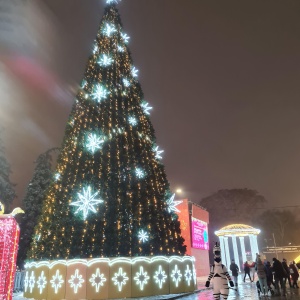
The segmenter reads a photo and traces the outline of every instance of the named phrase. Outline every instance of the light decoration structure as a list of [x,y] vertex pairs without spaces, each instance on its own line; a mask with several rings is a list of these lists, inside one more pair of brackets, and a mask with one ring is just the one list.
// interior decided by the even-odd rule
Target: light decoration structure
[[113,63],[113,59],[108,55],[107,54],[103,54],[100,59],[98,63],[101,65],[99,66],[102,66],[106,67],[112,64]]
[[145,242],[149,241],[149,237],[148,233],[143,230],[140,230],[138,234],[139,240],[144,243]]
[[[13,295],[14,277],[15,277],[16,263],[18,249],[19,237],[20,231],[19,226],[15,219],[13,215],[0,214],[0,299],[11,300]],[[0,207],[4,207],[1,202]]]
[[89,151],[94,154],[97,149],[101,149],[102,147],[103,142],[104,144],[104,140],[103,138],[98,136],[95,134],[89,134],[87,138],[87,141],[86,146]]
[[128,120],[130,124],[130,125],[135,126],[139,123],[138,122],[136,118],[132,116],[128,118]]
[[108,37],[109,37],[114,33],[117,31],[114,25],[110,24],[107,23],[104,28],[103,33]]
[[232,224],[227,226],[226,226],[215,232],[215,234],[219,237],[221,250],[223,254],[222,255],[224,264],[229,268],[231,263],[230,253],[229,246],[229,238],[233,239],[232,240],[232,244],[235,262],[239,266],[240,270],[242,265],[240,261],[240,256],[238,252],[237,239],[238,237],[240,243],[242,258],[242,264],[247,260],[246,254],[245,243],[245,237],[249,238],[250,242],[251,254],[253,262],[256,260],[256,253],[259,253],[259,250],[257,241],[257,237],[260,232],[260,230],[244,224]]
[[130,38],[126,33],[122,34],[121,35],[125,43],[128,43]]
[[177,213],[175,212],[180,212],[180,210],[176,207],[184,201],[181,200],[176,200],[175,202],[174,198],[175,200],[175,192],[167,201],[167,210],[169,213],[173,212]]
[[48,299],[46,300],[59,299],[60,295],[65,299],[105,299],[128,298],[194,291],[196,287],[196,274],[192,271],[194,268],[195,258],[188,256],[170,256],[170,257],[158,256],[154,257],[130,257],[81,259],[32,262],[26,264],[24,297],[37,300]]
[[132,66],[131,73],[133,77],[137,77],[138,75],[138,68],[137,70],[134,66],[133,68]]
[[141,106],[143,110],[146,115],[150,115],[150,112],[148,112],[154,108],[152,107],[150,107],[148,102],[142,102]]
[[162,158],[161,154],[165,151],[163,150],[159,150],[159,146],[155,146],[157,147],[154,147],[153,151],[155,152],[155,158],[161,160],[159,159],[163,159]]
[[95,89],[94,93],[92,94],[92,98],[98,102],[101,102],[101,100],[106,99],[109,94],[110,94],[102,85],[98,84]]

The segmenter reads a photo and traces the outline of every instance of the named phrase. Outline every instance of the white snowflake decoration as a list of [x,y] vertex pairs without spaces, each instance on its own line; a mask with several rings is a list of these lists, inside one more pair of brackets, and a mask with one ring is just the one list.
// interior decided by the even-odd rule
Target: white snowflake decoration
[[178,285],[181,280],[182,275],[176,264],[175,266],[175,268],[176,269],[172,270],[171,278],[172,276],[172,281],[175,282],[176,287],[178,287]]
[[162,159],[162,158],[161,154],[165,151],[163,150],[159,150],[159,146],[158,146],[153,149],[155,153],[155,158],[158,159]]
[[115,31],[116,33],[116,29],[115,26],[107,23],[106,22],[105,27],[103,31],[106,36],[110,37],[112,33],[113,34]]
[[44,271],[42,271],[40,276],[38,277],[37,284],[39,291],[40,289],[40,294],[42,294],[43,290],[44,289],[45,289],[47,282],[46,278],[44,274]]
[[131,116],[131,118],[130,116],[128,120],[129,122],[132,126],[136,126],[138,123],[137,119],[135,117]]
[[125,43],[128,43],[130,38],[126,33],[125,33],[121,34],[121,35]]
[[113,61],[113,59],[106,54],[103,54],[98,63],[102,66],[106,67],[107,66],[111,65]]
[[109,94],[110,94],[104,87],[99,84],[96,87],[95,91],[92,95],[92,98],[97,101],[99,102],[103,99],[106,99]]
[[125,87],[129,87],[131,85],[129,80],[126,78],[124,78],[123,81],[123,83]]
[[85,80],[83,80],[81,84],[81,88],[83,88],[87,85],[87,81]]
[[60,173],[56,173],[54,177],[56,182],[57,181],[60,179],[61,175]]
[[143,110],[146,115],[150,115],[150,112],[148,112],[154,108],[152,107],[150,107],[148,102],[143,102],[141,105],[141,106]]
[[122,0],[106,0],[107,5],[108,4],[111,4],[116,3],[116,4]]
[[70,287],[73,288],[74,288],[74,293],[77,294],[78,290],[78,288],[82,287],[82,283],[84,282],[83,276],[79,274],[79,270],[77,268],[74,275],[71,275],[71,279],[68,280],[69,284],[70,282]]
[[188,282],[188,286],[190,286],[190,282],[192,281],[192,276],[193,276],[192,272],[189,267],[189,265],[187,265],[187,267],[185,271],[185,275],[183,276],[185,276],[185,280]]
[[32,271],[31,276],[30,276],[28,285],[30,290],[30,293],[32,293],[33,287],[34,289],[35,281],[34,271]]
[[95,286],[96,288],[96,290],[97,294],[100,290],[100,286],[104,286],[104,282],[108,281],[107,280],[104,276],[105,275],[100,273],[100,269],[98,267],[96,270],[96,273],[92,274],[92,277],[88,280],[91,282],[92,286]]
[[118,46],[117,48],[119,52],[125,52],[125,50],[123,46]]
[[93,50],[93,54],[96,54],[97,53],[99,49],[97,45],[95,45]]
[[78,193],[79,200],[70,204],[70,205],[75,206],[79,207],[78,208],[75,212],[75,214],[76,214],[81,211],[83,212],[83,215],[84,221],[87,217],[89,212],[91,211],[95,213],[96,213],[96,210],[94,206],[98,204],[103,202],[103,200],[97,199],[94,198],[100,193],[97,191],[93,194],[92,194],[90,185],[86,188],[87,189],[83,188],[83,193]]
[[135,170],[136,176],[140,179],[144,178],[145,176],[145,172],[140,168],[136,168]]
[[151,278],[149,277],[147,272],[144,272],[144,270],[142,266],[140,266],[140,268],[139,272],[137,272],[135,277],[134,278],[135,282],[136,280],[136,284],[140,286],[140,290],[143,290],[144,286],[144,285],[148,284],[148,280]]
[[125,286],[127,281],[130,279],[125,275],[127,275],[126,272],[123,272],[122,268],[119,268],[119,269],[118,273],[115,273],[113,278],[112,276],[112,281],[115,283],[113,284],[118,286],[118,291],[121,292],[122,290],[123,285]]
[[175,192],[168,201],[167,199],[167,205],[168,205],[167,209],[169,213],[174,212],[180,212],[180,211],[176,206],[182,203],[184,201],[174,201],[175,196]]
[[26,273],[24,281],[24,291],[27,292],[27,289],[29,285],[29,273],[27,270]]
[[131,72],[131,73],[133,77],[137,77],[138,75],[138,70],[134,67],[132,67]]
[[166,274],[166,272],[162,270],[162,266],[160,264],[158,271],[155,271],[155,275],[152,277],[155,279],[155,283],[158,283],[159,284],[159,288],[162,289],[162,284],[166,282],[166,278],[168,277]]
[[103,142],[104,144],[104,140],[103,138],[98,136],[95,134],[89,134],[88,136],[88,140],[86,145],[87,149],[93,153],[94,153],[96,149],[101,149],[102,147]]
[[143,242],[143,243],[148,241],[149,240],[149,236],[148,233],[143,230],[140,230],[138,234],[138,237],[141,242]]
[[56,270],[56,273],[53,277],[52,275],[52,280],[50,282],[53,289],[54,287],[55,293],[56,294],[58,293],[58,289],[61,288],[63,283],[64,283],[63,276],[59,274],[59,270]]

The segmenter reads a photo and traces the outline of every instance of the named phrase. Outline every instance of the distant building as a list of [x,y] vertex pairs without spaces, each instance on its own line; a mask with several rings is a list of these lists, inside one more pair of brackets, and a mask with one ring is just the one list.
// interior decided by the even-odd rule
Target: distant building
[[288,262],[292,261],[296,261],[296,263],[300,263],[300,246],[284,246],[280,247],[266,247],[262,249],[262,252],[267,260],[271,261],[274,256],[279,259],[281,262],[284,257]]

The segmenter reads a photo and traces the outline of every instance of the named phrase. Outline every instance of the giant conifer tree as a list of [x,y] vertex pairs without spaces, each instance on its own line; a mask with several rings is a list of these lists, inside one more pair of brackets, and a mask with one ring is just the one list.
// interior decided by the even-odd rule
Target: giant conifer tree
[[164,168],[161,162],[161,151],[156,144],[154,132],[149,117],[151,107],[145,102],[143,93],[137,78],[138,71],[133,65],[130,53],[127,45],[129,37],[124,33],[116,6],[117,0],[107,0],[107,4],[85,73],[84,79],[73,106],[66,129],[61,152],[59,157],[55,179],[47,195],[44,207],[34,234],[34,239],[28,259],[38,259],[75,258],[156,255],[184,255],[185,249],[180,232],[180,225],[175,212],[175,202],[170,191]]
[[11,168],[5,154],[5,149],[4,144],[1,138],[1,130],[0,133],[0,201],[4,204],[6,212],[8,213],[10,211],[12,202],[16,197],[15,189],[14,185],[10,180]]
[[53,179],[52,162],[52,152],[59,149],[53,148],[39,155],[35,162],[36,165],[33,176],[28,185],[27,189],[26,194],[23,200],[22,206],[25,212],[20,228],[21,228],[20,237],[19,250],[17,258],[18,262],[17,261],[18,266],[22,267],[23,263],[26,258],[26,254],[29,249],[32,239],[34,231],[34,227],[36,226],[39,215],[41,214],[46,191]]

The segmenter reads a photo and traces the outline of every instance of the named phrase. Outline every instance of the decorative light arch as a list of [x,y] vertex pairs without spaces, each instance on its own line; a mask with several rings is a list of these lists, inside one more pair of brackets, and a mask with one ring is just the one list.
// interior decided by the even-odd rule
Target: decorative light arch
[[231,238],[233,247],[234,257],[236,263],[241,270],[240,266],[239,253],[237,243],[237,237],[239,238],[240,242],[241,249],[243,262],[247,261],[246,257],[245,244],[244,238],[249,236],[252,258],[254,262],[256,258],[256,253],[260,253],[259,252],[257,241],[257,237],[260,232],[260,230],[244,224],[233,224],[226,226],[215,232],[215,234],[219,237],[221,249],[222,253],[225,258],[224,263],[229,267],[231,262],[229,248],[228,238]]

